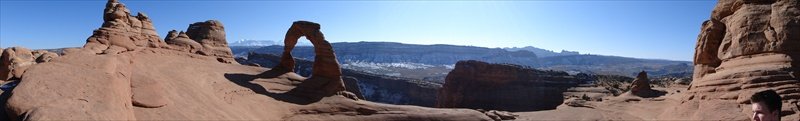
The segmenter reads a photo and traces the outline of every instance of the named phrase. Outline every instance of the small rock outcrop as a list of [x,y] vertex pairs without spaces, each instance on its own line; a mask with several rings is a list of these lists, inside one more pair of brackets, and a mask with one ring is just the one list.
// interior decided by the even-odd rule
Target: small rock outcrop
[[650,80],[648,77],[647,73],[645,71],[641,71],[633,81],[632,81],[630,89],[630,93],[637,96],[642,97],[656,97],[665,94],[665,92],[657,90],[653,90],[651,87]]
[[346,91],[343,83],[340,65],[329,42],[325,40],[324,36],[320,30],[320,25],[316,23],[305,21],[295,21],[287,32],[284,41],[284,51],[282,55],[280,63],[275,67],[273,69],[277,71],[292,72],[294,71],[295,61],[291,54],[291,52],[300,37],[304,36],[311,41],[314,47],[316,56],[313,64],[311,77],[305,81],[296,88],[299,91],[318,93],[324,95],[330,95],[340,91]]
[[203,46],[199,43],[189,38],[184,31],[179,32],[175,30],[170,30],[172,31],[169,31],[166,38],[164,39],[167,44],[171,45],[172,49],[189,52],[192,53],[197,53],[203,49]]
[[447,76],[444,84],[438,95],[437,107],[448,108],[463,108],[512,111],[532,111],[554,109],[564,101],[564,93],[568,88],[577,86],[580,81],[576,78],[567,74],[566,72],[544,71],[521,67],[517,65],[501,64],[492,64],[484,62],[471,60],[467,61],[459,61],[451,72]]
[[30,66],[35,64],[40,63],[48,62],[54,58],[60,56],[55,53],[42,50],[38,50],[32,51],[26,48],[20,47],[11,47],[4,50],[0,50],[0,80],[21,79],[23,74]]
[[478,110],[486,115],[490,118],[491,118],[495,121],[509,120],[513,120],[517,118],[519,115],[514,114],[510,112],[503,111],[491,110],[488,111],[484,110]]
[[234,63],[236,62],[234,58],[230,48],[229,48],[225,37],[226,37],[223,24],[216,20],[209,20],[202,22],[197,22],[189,25],[186,32],[178,32],[174,30],[169,31],[166,38],[164,40],[167,44],[171,45],[171,49],[204,55],[216,57],[218,61],[225,63]]
[[637,76],[632,82],[630,89],[631,92],[638,95],[638,94],[645,93],[648,91],[652,90],[650,86],[650,81],[647,76],[647,74],[644,70],[637,75]]
[[781,96],[784,102],[782,112],[784,120],[796,120],[800,119],[797,115],[800,111],[797,104],[800,99],[800,84],[797,77],[792,74],[800,72],[800,29],[800,1],[796,0],[719,0],[711,13],[710,19],[703,22],[697,40],[694,62],[694,73],[691,86],[682,100],[679,106],[665,113],[664,117],[685,117],[689,120],[748,120],[752,114],[749,109],[750,96],[756,92],[769,89],[776,90]]
[[357,96],[360,99],[365,99],[362,93],[359,88],[358,84],[358,80],[357,78],[346,76],[348,77],[343,77],[343,81],[345,85],[346,89],[346,91],[350,92]]
[[35,64],[35,58],[30,50],[26,48],[18,47],[12,47],[5,50],[0,57],[0,80],[7,80],[11,78],[20,78],[24,71],[31,65]]

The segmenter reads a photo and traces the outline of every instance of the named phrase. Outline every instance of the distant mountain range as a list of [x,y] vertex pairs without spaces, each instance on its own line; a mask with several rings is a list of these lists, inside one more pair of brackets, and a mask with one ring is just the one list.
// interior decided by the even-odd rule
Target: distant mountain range
[[[341,42],[337,43],[331,43],[334,48],[337,58],[341,62],[363,62],[386,63],[401,63],[405,62],[414,63],[419,63],[431,65],[452,65],[461,60],[478,60],[495,63],[508,63],[536,67],[538,64],[538,58],[535,53],[527,51],[509,51],[497,48],[489,48],[469,46],[445,45],[422,45],[408,44],[389,42]],[[293,53],[294,57],[310,59],[313,60],[314,55],[312,46],[299,46],[294,48]],[[283,50],[283,46],[267,46],[255,49],[250,48],[244,50],[251,50],[258,53],[267,53],[280,55]],[[242,49],[235,49],[234,53],[240,54]]]
[[534,53],[537,54],[538,57],[546,57],[559,56],[576,55],[580,55],[580,53],[575,51],[571,51],[563,50],[560,52],[556,52],[549,50],[538,48],[530,46],[525,46],[527,47],[517,48],[519,47],[503,48],[504,49],[510,51],[529,51]]
[[[229,46],[264,46],[279,45],[283,45],[283,41],[265,40],[254,40],[245,39],[241,40],[232,42],[229,42]],[[310,42],[306,41],[299,41],[297,44],[297,46],[312,46],[312,44]]]
[[[529,46],[520,48],[490,48],[470,46],[448,45],[444,44],[428,45],[407,44],[392,42],[339,42],[332,43],[338,60],[343,64],[343,68],[347,68],[393,76],[414,78],[424,80],[441,81],[454,64],[460,60],[478,60],[493,63],[506,63],[527,66],[542,69],[564,71],[572,73],[583,73],[627,76],[632,77],[640,71],[646,71],[652,76],[691,77],[693,69],[692,62],[651,59],[644,59],[614,56],[581,54],[573,51],[566,51],[556,52]],[[234,54],[240,57],[245,56],[250,52],[274,54],[278,55],[282,53],[283,45],[276,44],[268,46],[231,46]],[[293,52],[295,57],[313,60],[314,55],[312,46],[297,46]]]

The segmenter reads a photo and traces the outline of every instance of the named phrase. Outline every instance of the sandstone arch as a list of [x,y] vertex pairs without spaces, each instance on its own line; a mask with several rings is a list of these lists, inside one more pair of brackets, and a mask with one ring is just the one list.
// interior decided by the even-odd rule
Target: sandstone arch
[[307,79],[295,89],[299,91],[317,93],[325,95],[330,95],[345,90],[342,78],[342,74],[340,66],[337,60],[331,44],[325,40],[323,33],[320,30],[320,25],[316,23],[305,21],[295,21],[286,33],[284,41],[284,50],[282,54],[280,63],[272,69],[287,72],[294,72],[295,62],[291,54],[292,49],[294,48],[299,38],[305,36],[313,44],[315,51],[315,57],[312,69],[311,77]]

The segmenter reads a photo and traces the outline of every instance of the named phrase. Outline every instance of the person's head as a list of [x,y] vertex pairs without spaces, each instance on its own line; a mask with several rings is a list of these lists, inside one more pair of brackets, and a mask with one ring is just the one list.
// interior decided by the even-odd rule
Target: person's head
[[750,100],[752,105],[753,114],[751,118],[754,121],[780,121],[780,117],[781,105],[782,105],[781,101],[781,97],[773,90],[767,90],[765,91],[758,92],[752,95]]

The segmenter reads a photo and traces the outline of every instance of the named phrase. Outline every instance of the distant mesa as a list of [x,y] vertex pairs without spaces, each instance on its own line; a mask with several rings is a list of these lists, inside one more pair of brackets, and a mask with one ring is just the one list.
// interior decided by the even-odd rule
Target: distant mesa
[[522,66],[506,64],[494,64],[472,60],[458,62],[455,67],[447,76],[443,88],[439,91],[438,98],[437,107],[448,108],[464,108],[494,110],[517,111],[534,111],[555,109],[556,107],[564,102],[564,98],[563,93],[569,88],[577,86],[581,82],[579,79],[564,72],[550,71],[544,71],[522,67]]
[[571,51],[563,50],[560,52],[556,52],[549,50],[538,48],[531,46],[527,46],[525,47],[517,48],[519,47],[506,48],[502,48],[509,51],[529,51],[535,53],[540,57],[548,57],[559,56],[576,55],[580,55],[580,53],[576,51]]

